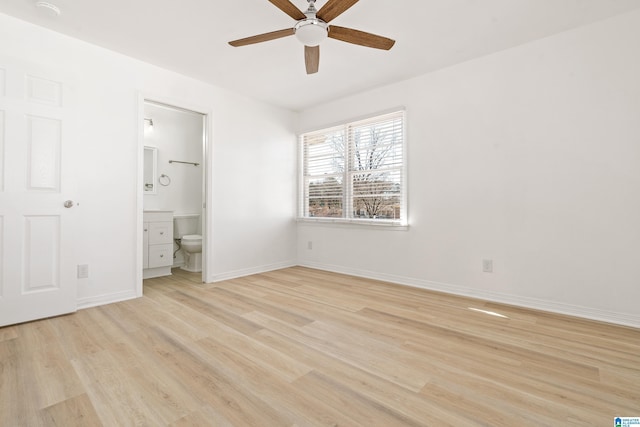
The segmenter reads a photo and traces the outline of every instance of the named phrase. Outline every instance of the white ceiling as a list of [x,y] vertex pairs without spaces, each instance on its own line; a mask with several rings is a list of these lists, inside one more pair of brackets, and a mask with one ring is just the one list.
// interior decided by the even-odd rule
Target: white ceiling
[[[397,44],[389,51],[376,50],[328,39],[321,46],[320,72],[314,75],[305,74],[302,45],[292,37],[236,48],[227,45],[228,41],[266,32],[293,27],[294,21],[267,0],[108,0],[47,0],[62,9],[61,15],[55,18],[35,7],[35,0],[1,0],[1,12],[165,68],[293,110],[300,110],[319,103],[425,73],[596,21],[640,7],[639,0],[363,0],[334,20],[332,24],[359,29],[395,39]],[[290,0],[302,10],[306,10],[307,0]],[[321,8],[327,0],[317,0],[317,7]]]

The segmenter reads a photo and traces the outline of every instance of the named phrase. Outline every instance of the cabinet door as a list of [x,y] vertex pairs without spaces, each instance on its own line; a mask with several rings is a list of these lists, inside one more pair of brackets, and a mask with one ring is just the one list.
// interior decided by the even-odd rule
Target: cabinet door
[[161,245],[149,245],[149,254],[148,267],[151,268],[170,266],[173,264],[173,244],[165,244]]
[[173,243],[173,226],[172,222],[150,222],[149,225],[149,245]]

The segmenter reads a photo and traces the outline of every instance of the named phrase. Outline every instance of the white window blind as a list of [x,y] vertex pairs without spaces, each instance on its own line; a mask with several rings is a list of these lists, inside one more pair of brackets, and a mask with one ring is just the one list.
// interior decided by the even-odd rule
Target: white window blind
[[304,218],[336,219],[406,225],[406,202],[404,122],[404,112],[400,111],[301,135],[302,168],[300,204],[300,216]]

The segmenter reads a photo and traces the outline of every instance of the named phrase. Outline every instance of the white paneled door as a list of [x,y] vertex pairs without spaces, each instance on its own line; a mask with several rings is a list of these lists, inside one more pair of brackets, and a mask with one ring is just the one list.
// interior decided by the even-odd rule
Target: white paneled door
[[73,251],[73,242],[78,212],[77,201],[73,197],[76,188],[71,160],[74,138],[72,134],[70,115],[72,111],[68,78],[53,70],[49,70],[0,57],[0,327],[76,311],[77,299],[76,294],[77,282]]

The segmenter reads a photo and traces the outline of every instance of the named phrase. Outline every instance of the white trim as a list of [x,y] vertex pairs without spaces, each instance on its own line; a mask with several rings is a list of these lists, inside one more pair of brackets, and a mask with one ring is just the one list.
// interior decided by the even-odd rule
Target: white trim
[[172,276],[171,270],[174,266],[162,266],[164,267],[148,268],[143,270],[143,280],[155,278],[159,277]]
[[508,304],[525,308],[533,309],[598,321],[606,322],[640,329],[640,316],[621,313],[562,303],[534,298],[481,290],[460,286],[414,278],[356,269],[341,266],[310,262],[302,262],[300,266],[388,282],[401,285],[480,299],[492,302]]
[[138,298],[137,292],[130,290],[110,294],[105,294],[91,297],[83,298],[79,299],[77,307],[78,310],[119,302],[132,299]]
[[138,128],[137,167],[137,177],[135,185],[136,203],[135,217],[136,219],[136,246],[135,251],[136,255],[135,286],[135,293],[137,297],[143,297],[143,262],[144,220],[143,216],[144,206],[144,192],[143,188],[144,182],[144,104],[145,96],[140,92],[138,92],[137,117]]
[[350,227],[354,226],[363,227],[367,227],[375,229],[383,229],[400,231],[404,231],[408,230],[409,226],[408,224],[403,224],[399,221],[391,220],[383,220],[347,218],[309,217],[297,217],[296,221],[305,225]]
[[213,275],[211,280],[206,283],[211,283],[218,282],[251,275],[258,274],[281,269],[297,266],[298,264],[294,261],[286,261],[284,262],[276,263],[244,269],[231,271],[223,273]]

